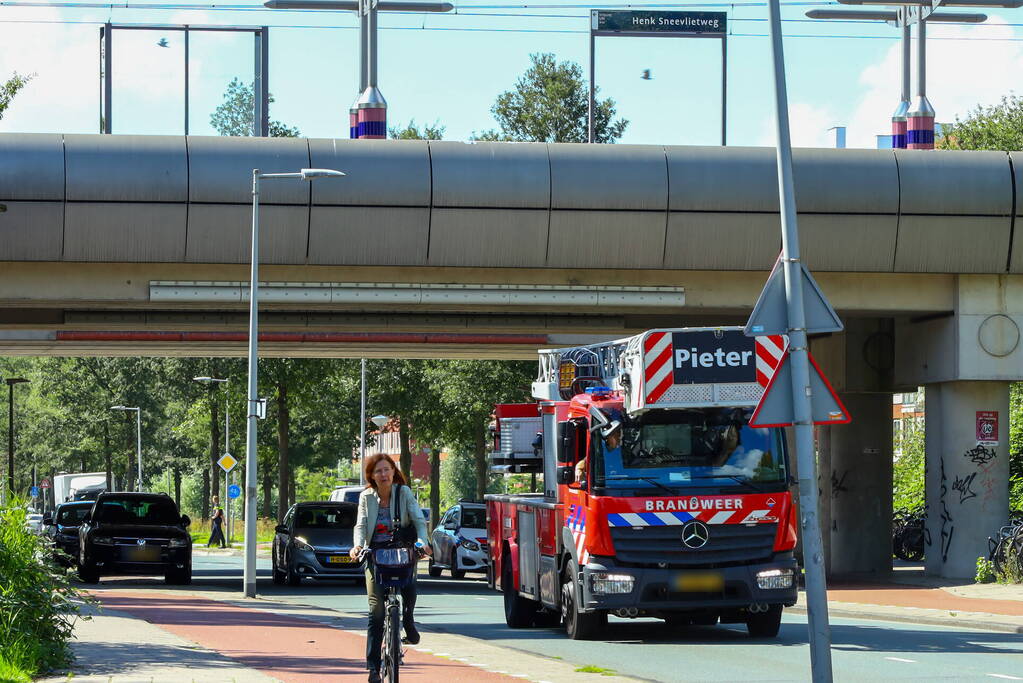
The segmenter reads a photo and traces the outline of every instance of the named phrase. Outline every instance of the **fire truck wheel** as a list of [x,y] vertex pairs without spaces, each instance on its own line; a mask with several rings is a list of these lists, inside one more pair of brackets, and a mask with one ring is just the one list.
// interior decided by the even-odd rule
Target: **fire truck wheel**
[[757,638],[773,638],[778,634],[780,626],[782,613],[782,605],[771,605],[766,612],[747,614],[746,619],[747,629],[750,637]]
[[509,628],[528,628],[533,626],[538,607],[537,603],[519,595],[514,585],[510,557],[506,556],[503,562],[502,580],[501,585],[503,595],[506,623]]
[[601,631],[605,630],[607,625],[607,613],[602,611],[584,613],[580,612],[577,604],[575,580],[571,573],[566,570],[562,585],[562,615],[565,628],[568,637],[574,640],[591,640],[597,637]]

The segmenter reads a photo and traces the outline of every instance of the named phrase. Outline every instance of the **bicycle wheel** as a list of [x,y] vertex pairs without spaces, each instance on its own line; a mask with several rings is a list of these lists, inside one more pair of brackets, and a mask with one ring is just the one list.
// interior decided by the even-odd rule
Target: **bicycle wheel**
[[399,683],[399,670],[401,661],[400,622],[401,611],[399,603],[395,602],[388,605],[385,623],[383,647],[384,651],[383,656],[382,679],[390,683]]

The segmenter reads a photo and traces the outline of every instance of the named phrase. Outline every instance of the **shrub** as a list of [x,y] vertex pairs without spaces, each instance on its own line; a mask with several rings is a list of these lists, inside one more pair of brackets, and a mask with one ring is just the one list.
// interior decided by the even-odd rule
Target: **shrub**
[[81,602],[91,602],[70,581],[68,572],[53,563],[51,548],[43,538],[29,531],[26,526],[26,511],[21,501],[15,499],[0,507],[0,654],[0,677],[8,677],[13,680],[66,665],[72,659],[68,644]]
[[975,583],[991,583],[995,581],[996,577],[993,562],[983,557],[977,557],[976,568]]

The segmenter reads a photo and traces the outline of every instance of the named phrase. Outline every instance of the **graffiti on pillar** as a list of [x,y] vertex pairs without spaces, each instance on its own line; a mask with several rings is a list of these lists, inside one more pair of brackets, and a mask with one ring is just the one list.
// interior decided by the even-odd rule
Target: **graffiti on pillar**
[[974,472],[968,476],[961,478],[957,476],[954,481],[952,488],[959,493],[959,499],[960,505],[966,501],[977,496],[971,487],[973,482],[978,473]]
[[844,483],[850,471],[846,470],[842,475],[840,479],[834,470],[831,472],[831,493],[833,498],[837,498],[840,493],[847,492],[848,490]]
[[994,459],[997,455],[995,449],[979,444],[978,445],[968,450],[964,453],[964,457],[968,458],[974,463],[978,465],[983,465]]
[[980,477],[980,495],[982,506],[985,510],[995,502],[997,485],[995,477],[992,472],[996,465],[993,461],[978,466],[979,473],[983,476]]
[[941,484],[939,501],[942,509],[940,517],[941,523],[940,533],[941,539],[940,549],[943,563],[947,562],[948,553],[951,545],[955,529],[952,517],[949,511],[947,503],[948,489],[943,457],[940,461],[940,478]]

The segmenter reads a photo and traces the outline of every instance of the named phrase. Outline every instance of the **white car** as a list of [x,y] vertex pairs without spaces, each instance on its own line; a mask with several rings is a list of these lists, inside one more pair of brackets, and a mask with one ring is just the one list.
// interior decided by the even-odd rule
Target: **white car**
[[484,504],[463,501],[449,509],[441,518],[431,537],[433,555],[429,564],[429,573],[431,577],[439,577],[443,569],[450,570],[452,577],[458,579],[463,578],[466,572],[486,572],[489,564],[489,552],[487,542],[486,517],[486,508]]
[[43,530],[43,515],[39,513],[28,513],[26,517],[26,526],[29,531],[37,534],[41,534]]
[[332,502],[345,502],[358,503],[361,492],[367,488],[363,485],[350,485],[335,488],[331,493],[328,500]]

